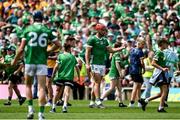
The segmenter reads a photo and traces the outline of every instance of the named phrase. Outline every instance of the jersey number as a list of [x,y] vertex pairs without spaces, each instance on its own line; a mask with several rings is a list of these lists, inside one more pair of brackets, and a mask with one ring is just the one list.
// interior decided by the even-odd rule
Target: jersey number
[[46,39],[48,35],[46,34],[48,33],[43,33],[38,36],[39,35],[35,32],[31,32],[28,34],[31,38],[30,42],[29,40],[29,45],[33,47],[39,46],[42,47],[46,47],[47,45],[47,39]]

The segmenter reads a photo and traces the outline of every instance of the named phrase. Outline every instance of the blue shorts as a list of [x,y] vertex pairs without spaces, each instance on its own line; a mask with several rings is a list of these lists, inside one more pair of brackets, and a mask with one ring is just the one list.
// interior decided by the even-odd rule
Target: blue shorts
[[53,68],[48,68],[48,72],[47,77],[50,78],[51,78],[53,72]]
[[159,87],[163,85],[168,85],[169,83],[169,81],[166,77],[164,72],[162,72],[158,77],[153,85]]
[[141,74],[130,74],[133,81],[139,83],[143,84],[142,83],[144,82],[143,78]]

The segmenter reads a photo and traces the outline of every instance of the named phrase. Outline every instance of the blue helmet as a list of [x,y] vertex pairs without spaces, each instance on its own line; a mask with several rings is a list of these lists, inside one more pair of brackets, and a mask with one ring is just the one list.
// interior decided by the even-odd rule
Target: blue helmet
[[33,13],[33,17],[34,21],[38,21],[36,20],[41,21],[43,20],[43,15],[42,11],[36,11]]

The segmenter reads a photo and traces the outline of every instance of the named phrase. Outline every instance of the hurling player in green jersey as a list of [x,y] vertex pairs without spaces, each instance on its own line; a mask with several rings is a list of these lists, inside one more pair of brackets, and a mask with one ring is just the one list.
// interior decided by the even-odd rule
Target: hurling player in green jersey
[[86,53],[85,57],[86,61],[86,65],[87,71],[90,71],[91,69],[91,74],[94,81],[92,91],[93,89],[92,93],[94,94],[94,97],[91,98],[91,101],[89,107],[94,107],[95,105],[96,104],[98,108],[104,108],[100,100],[100,85],[102,78],[105,74],[105,56],[107,51],[109,52],[113,52],[120,51],[125,47],[113,48],[109,46],[106,36],[107,34],[107,29],[103,24],[99,24],[99,22],[95,27],[95,28],[97,32],[95,35],[91,36],[87,42]]
[[[53,104],[52,108],[50,112],[56,112],[56,105],[57,101],[62,94],[64,94],[64,101],[62,109],[62,112],[65,113],[67,112],[67,108],[68,102],[70,95],[70,90],[73,89],[74,85],[74,81],[73,83],[74,77],[74,69],[75,67],[78,74],[78,81],[80,81],[80,74],[79,67],[77,65],[78,63],[74,55],[71,54],[71,50],[72,46],[68,44],[65,43],[63,47],[64,47],[64,52],[59,54],[57,59],[56,64],[53,70],[52,77],[53,78],[54,78],[54,82],[56,86],[56,93],[53,99]],[[53,77],[55,76],[55,78]]]
[[[19,59],[23,52],[24,52],[25,64],[25,75],[26,91],[26,95],[28,102],[28,112],[27,119],[33,119],[34,115],[33,105],[32,88],[32,84],[34,76],[37,76],[39,89],[39,113],[38,115],[39,119],[44,119],[44,106],[46,102],[45,93],[46,78],[47,72],[47,56],[48,52],[52,51],[57,48],[61,48],[60,42],[58,41],[57,37],[53,35],[51,30],[47,28],[44,24],[42,24],[43,17],[43,13],[40,11],[35,11],[33,14],[34,23],[25,28],[24,32],[23,32],[21,44],[16,55],[14,60],[12,63],[12,65],[16,64],[17,60]],[[51,47],[53,48],[47,50],[48,40],[50,40],[54,43],[54,47]]]
[[[119,103],[119,107],[127,107],[127,105],[123,104],[122,100],[121,89],[121,84],[120,84],[123,76],[122,75],[122,71],[123,61],[122,56],[120,52],[117,52],[112,55],[111,65],[109,73],[109,77],[111,81],[110,84],[110,88],[106,91],[105,92],[102,96],[101,99],[102,100],[108,96],[113,90],[115,90],[116,87],[118,89],[116,89],[117,91],[117,98]],[[117,42],[114,44],[114,48],[121,47],[121,43],[119,42]]]
[[146,105],[151,101],[155,99],[160,98],[160,102],[159,106],[157,110],[158,112],[162,112],[164,113],[167,111],[164,108],[166,96],[167,96],[167,92],[169,83],[169,68],[165,65],[167,65],[167,61],[165,57],[165,55],[163,51],[168,48],[168,43],[169,45],[168,41],[162,38],[161,40],[157,41],[158,43],[159,50],[157,51],[156,52],[154,57],[152,61],[152,65],[155,67],[155,71],[154,69],[153,74],[150,80],[150,84],[151,84],[160,88],[160,92],[157,94],[153,96],[151,96],[145,99],[141,99],[142,109],[143,110],[145,111]]
[[13,94],[13,89],[16,94],[19,100],[19,104],[21,105],[25,102],[26,98],[21,96],[20,90],[18,88],[18,82],[19,84],[22,80],[21,78],[23,75],[21,71],[24,65],[23,65],[22,61],[20,61],[14,66],[10,66],[12,60],[14,59],[15,55],[16,48],[12,45],[9,45],[7,49],[7,55],[5,55],[4,62],[3,64],[6,66],[4,70],[5,74],[4,75],[4,79],[8,79],[8,101],[3,104],[6,105],[11,105],[11,101]]

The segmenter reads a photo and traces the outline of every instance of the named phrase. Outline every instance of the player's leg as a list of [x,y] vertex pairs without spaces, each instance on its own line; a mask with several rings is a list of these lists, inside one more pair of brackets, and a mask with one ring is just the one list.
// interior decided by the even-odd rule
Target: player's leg
[[105,66],[101,65],[92,65],[92,69],[90,70],[92,70],[92,74],[94,81],[94,89],[93,87],[94,93],[96,100],[95,102],[98,108],[104,108],[104,106],[103,106],[101,101],[100,98],[100,89],[102,78],[105,74]]
[[138,105],[138,107],[142,107],[141,103],[139,102],[141,97],[141,91],[142,83],[138,83],[137,92]]
[[157,94],[148,98],[144,99],[140,99],[139,102],[140,102],[142,106],[142,110],[145,111],[146,107],[147,104],[151,101],[160,97],[161,97],[162,93],[162,90],[160,86],[160,93]]
[[136,82],[134,82],[133,85],[133,90],[132,90],[130,102],[129,107],[134,107],[134,105],[136,97],[138,87],[138,83]]
[[11,75],[10,81],[12,81],[13,87],[13,89],[17,96],[19,100],[19,104],[21,105],[25,102],[26,98],[21,96],[20,92],[17,85],[18,85],[18,84],[21,80],[21,76],[19,75]]
[[65,85],[64,94],[64,103],[62,108],[62,112],[65,113],[67,112],[67,105],[69,100],[71,87],[69,85]]
[[33,99],[37,99],[38,97],[37,93],[38,91],[38,82],[36,74],[33,79]]
[[160,87],[162,92],[160,99],[160,104],[158,110],[158,112],[166,112],[164,109],[165,97],[166,99],[168,87],[167,84],[165,84]]
[[17,84],[14,84],[13,87],[13,89],[18,97],[19,101],[20,106],[21,105],[25,102],[26,98],[27,97],[22,97],[18,88]]
[[74,85],[73,80],[68,80],[70,81],[65,81],[64,86],[65,86],[64,91],[64,103],[62,108],[62,112],[65,113],[67,112],[67,108],[70,95],[71,89],[73,89]]
[[38,100],[39,106],[39,111],[38,118],[42,120],[43,118],[44,120],[44,113],[46,101],[46,92],[45,94],[46,82],[47,71],[47,67],[48,66],[44,65],[38,64],[40,65],[36,65],[35,74],[36,76],[37,74],[38,86],[38,90],[39,96]]
[[26,97],[28,104],[28,112],[27,119],[33,119],[34,115],[33,102],[32,90],[33,76],[25,75],[25,79],[26,91]]
[[56,84],[56,90],[55,94],[53,98],[53,103],[52,108],[50,112],[56,112],[56,106],[57,102],[62,94],[63,94],[64,87],[63,83],[62,85]]
[[45,110],[46,98],[45,93],[46,95],[45,91],[46,83],[46,75],[37,75],[38,83],[38,88],[39,96],[38,100],[39,104],[39,117],[43,117],[44,111]]
[[51,77],[53,69],[54,68],[48,68],[48,74],[46,78],[46,85],[48,93],[48,101],[46,105],[49,106],[53,105],[52,104],[53,94],[52,81]]
[[118,79],[116,86],[116,94],[118,99],[119,105],[119,107],[126,107],[128,106],[124,104],[122,98],[122,91],[121,93],[122,89],[122,87],[121,80],[123,79]]
[[35,65],[25,64],[25,76],[24,74],[26,89],[26,97],[28,104],[28,112],[27,119],[33,119],[34,117],[33,101],[32,88],[33,81],[36,69],[36,66]]
[[167,97],[166,95],[164,107],[168,107],[167,100],[168,102],[168,97],[170,88],[170,84],[172,79],[172,77],[169,77],[169,79],[167,87]]
[[95,84],[94,79],[91,83],[91,93],[90,91],[91,96],[91,100],[89,106],[90,108],[94,108],[95,106],[95,102],[96,98],[94,92],[94,86]]
[[110,88],[106,91],[105,92],[102,96],[101,98],[102,100],[108,96],[115,88],[115,87],[117,84],[117,79],[112,79],[110,82]]
[[95,81],[94,82],[94,89],[93,87],[94,93],[96,99],[95,103],[96,101],[97,106],[99,106],[99,108],[104,108],[100,106],[102,106],[102,102],[100,100],[100,87],[102,76],[98,73],[93,73],[93,77]]
[[3,104],[6,105],[11,105],[11,101],[13,93],[13,85],[11,81],[8,81],[8,101]]

